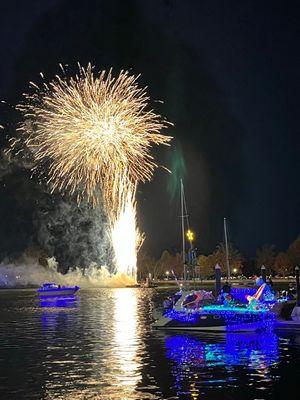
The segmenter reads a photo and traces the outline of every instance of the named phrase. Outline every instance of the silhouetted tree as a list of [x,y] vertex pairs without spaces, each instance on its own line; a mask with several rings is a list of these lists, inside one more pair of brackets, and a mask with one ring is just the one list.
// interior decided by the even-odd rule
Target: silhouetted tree
[[[241,273],[242,269],[242,263],[244,259],[244,258],[238,249],[237,249],[230,243],[228,247],[228,255],[231,272],[235,269],[237,269],[237,273]],[[222,243],[218,245],[216,249],[212,255],[211,260],[213,267],[217,264],[221,265],[221,270],[223,274],[227,274],[226,255],[226,250],[225,245],[226,244]]]
[[244,260],[242,268],[243,275],[244,275],[247,277],[253,276],[254,274],[258,274],[260,273],[258,268],[256,264],[256,260],[252,258],[250,259],[248,259]]
[[297,265],[300,266],[300,234],[291,244],[288,249],[287,253],[294,267]]
[[256,251],[256,265],[259,270],[263,264],[267,269],[267,273],[270,273],[270,270],[272,270],[274,266],[275,258],[275,246],[266,244]]
[[201,256],[198,257],[197,263],[198,261],[200,277],[202,278],[206,278],[211,276],[214,274],[213,263],[213,262],[210,257],[212,256],[199,255]]
[[148,255],[147,253],[140,251],[137,258],[137,277],[138,281],[142,281],[149,277],[149,273],[153,278],[153,274],[155,269],[155,265],[157,262],[154,258]]
[[293,272],[293,269],[291,260],[288,254],[284,252],[279,252],[275,259],[274,265],[274,269],[276,273],[276,274],[285,276],[288,274]]

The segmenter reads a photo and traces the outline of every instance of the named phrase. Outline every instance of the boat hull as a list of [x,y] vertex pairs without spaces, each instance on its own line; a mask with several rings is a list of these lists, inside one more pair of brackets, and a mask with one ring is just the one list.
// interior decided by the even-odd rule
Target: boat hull
[[71,296],[75,294],[79,289],[79,287],[71,287],[69,288],[57,288],[42,290],[43,289],[38,289],[37,292],[39,296],[44,298],[47,297],[54,297],[67,296]]
[[215,326],[161,326],[153,324],[152,327],[157,330],[181,331],[189,331],[210,332],[255,332],[258,330],[263,329],[262,325],[261,327],[260,327],[256,325],[251,326],[251,325],[238,328],[238,329],[231,328],[225,325]]
[[187,314],[173,312],[163,315],[152,324],[153,329],[163,330],[198,331],[221,332],[253,332],[259,330],[263,330],[272,328],[274,320],[273,315],[269,314],[260,315],[257,313],[253,314],[251,313],[236,315],[223,315],[211,313]]

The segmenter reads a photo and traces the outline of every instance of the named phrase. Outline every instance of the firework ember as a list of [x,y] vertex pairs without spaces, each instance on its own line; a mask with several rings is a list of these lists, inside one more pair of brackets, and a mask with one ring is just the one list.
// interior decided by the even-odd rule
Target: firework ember
[[[76,194],[79,204],[85,197],[95,206],[102,199],[110,221],[113,243],[129,238],[131,247],[137,248],[140,242],[140,236],[136,227],[135,196],[137,184],[151,179],[154,171],[157,166],[151,154],[152,145],[168,144],[172,137],[161,134],[162,129],[167,127],[168,123],[152,111],[147,109],[149,99],[145,89],[138,86],[137,78],[124,71],[114,78],[111,71],[95,74],[90,63],[86,69],[79,66],[79,73],[73,78],[62,77],[58,76],[50,83],[43,82],[41,86],[31,83],[33,89],[31,94],[25,94],[23,103],[18,106],[25,118],[19,127],[21,138],[12,142],[13,149],[19,143],[30,151],[34,161],[33,170],[39,174],[45,175],[51,191],[58,191],[72,195]],[[118,254],[119,245],[115,247],[118,270],[124,272],[135,268],[131,265],[135,256],[123,253],[127,246],[121,246],[122,255]],[[132,229],[129,235],[123,229]],[[120,265],[122,257],[124,265]]]

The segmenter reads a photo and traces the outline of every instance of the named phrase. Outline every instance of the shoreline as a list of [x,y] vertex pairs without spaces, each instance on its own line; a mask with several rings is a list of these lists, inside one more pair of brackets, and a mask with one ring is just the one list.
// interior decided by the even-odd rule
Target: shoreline
[[[151,288],[173,288],[179,286],[175,280],[159,280],[153,281],[154,287]],[[215,286],[215,280],[211,279],[204,279],[202,280],[191,280],[187,281],[188,285],[197,287],[206,286]],[[229,283],[233,286],[250,287],[254,287],[254,281],[251,279],[231,279]],[[19,286],[15,286],[11,287],[7,286],[0,286],[0,290],[29,289],[27,290],[33,289],[37,289],[40,285],[27,285],[25,286],[21,285]],[[292,283],[296,283],[294,278],[274,278],[272,280],[274,285],[278,284],[280,285]],[[104,288],[117,288],[115,287],[111,287],[103,285],[104,286],[96,286],[93,285],[85,287],[81,289]],[[145,289],[145,287],[142,287],[138,284],[128,288],[138,288]],[[126,288],[125,286],[121,286],[118,288]],[[179,284],[183,282],[178,280]],[[224,281],[224,279],[221,280]]]

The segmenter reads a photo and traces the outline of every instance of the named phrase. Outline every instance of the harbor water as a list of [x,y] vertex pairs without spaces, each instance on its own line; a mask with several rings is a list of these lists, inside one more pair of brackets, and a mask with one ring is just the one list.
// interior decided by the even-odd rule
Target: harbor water
[[215,399],[229,400],[233,399],[250,400],[293,398],[300,397],[300,333],[267,332],[246,334],[240,333],[215,334],[153,331],[151,327],[153,306],[161,302],[167,290],[134,288],[106,289],[94,289],[80,290],[78,296],[68,299],[39,301],[33,289],[0,290],[0,399],[66,399],[70,400],[89,399],[129,399],[133,400],[154,399]]

